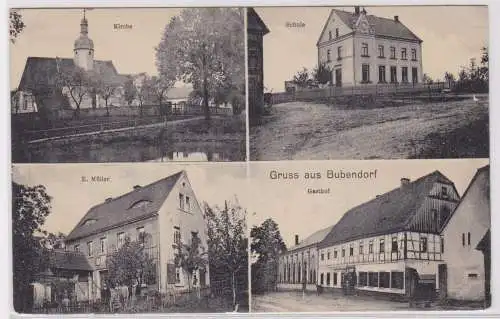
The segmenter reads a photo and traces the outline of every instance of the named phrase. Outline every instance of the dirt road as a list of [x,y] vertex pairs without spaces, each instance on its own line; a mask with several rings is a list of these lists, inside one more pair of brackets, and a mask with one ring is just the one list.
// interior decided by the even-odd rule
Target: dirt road
[[326,105],[301,102],[294,102],[275,105],[273,115],[262,125],[250,128],[251,160],[312,160],[335,159],[386,159],[476,157],[488,157],[488,96],[482,96],[479,103],[474,102],[472,98],[460,101],[409,105],[374,109],[337,109]]

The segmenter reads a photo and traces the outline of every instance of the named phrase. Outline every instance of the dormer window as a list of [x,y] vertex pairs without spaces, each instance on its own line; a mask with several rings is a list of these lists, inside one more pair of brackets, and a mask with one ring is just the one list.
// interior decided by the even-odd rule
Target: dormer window
[[147,200],[140,200],[135,202],[128,208],[131,209],[137,208],[139,209],[143,209],[150,205],[151,203],[151,201]]
[[89,226],[95,223],[97,221],[94,219],[88,219],[84,221],[82,225],[83,226]]

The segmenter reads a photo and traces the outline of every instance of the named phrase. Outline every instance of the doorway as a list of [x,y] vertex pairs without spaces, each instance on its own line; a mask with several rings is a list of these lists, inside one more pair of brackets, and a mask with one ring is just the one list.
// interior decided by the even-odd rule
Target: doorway
[[342,85],[342,69],[340,68],[336,69],[335,70],[335,86],[337,87],[341,87]]

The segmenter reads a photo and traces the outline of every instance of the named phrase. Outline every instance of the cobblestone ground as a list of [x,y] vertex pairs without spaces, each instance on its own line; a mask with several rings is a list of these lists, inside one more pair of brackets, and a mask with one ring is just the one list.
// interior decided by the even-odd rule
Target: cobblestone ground
[[306,160],[341,159],[399,159],[421,157],[427,158],[458,157],[477,157],[483,154],[488,154],[488,95],[480,96],[481,102],[474,102],[472,96],[460,101],[425,103],[375,109],[341,109],[326,105],[301,102],[284,103],[273,106],[273,115],[266,119],[265,123],[250,129],[251,160]]

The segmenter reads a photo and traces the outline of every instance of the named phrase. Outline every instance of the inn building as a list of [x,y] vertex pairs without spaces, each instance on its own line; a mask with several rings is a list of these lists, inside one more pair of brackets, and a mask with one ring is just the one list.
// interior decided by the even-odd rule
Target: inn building
[[318,250],[318,245],[332,229],[332,227],[328,227],[317,231],[303,240],[299,242],[299,236],[295,234],[295,245],[287,250],[287,251],[279,257],[279,269],[278,288],[285,289],[294,289],[302,287],[303,282],[306,284],[307,289],[316,289],[318,262],[319,255]]
[[188,276],[185,269],[174,263],[175,256],[182,244],[189,244],[196,236],[200,241],[200,254],[206,257],[207,245],[207,228],[202,210],[192,188],[186,172],[181,171],[177,173],[145,186],[136,185],[127,193],[113,198],[109,198],[91,208],[76,225],[66,238],[63,257],[56,268],[63,271],[66,277],[75,285],[74,292],[76,300],[80,301],[100,299],[108,277],[109,260],[116,251],[123,246],[127,239],[140,242],[148,256],[153,260],[156,271],[154,278],[144,279],[143,286],[163,293],[186,290],[189,286],[205,288],[209,286],[209,275],[208,260],[205,267],[196,271],[192,276]]
[[459,201],[460,197],[452,181],[438,171],[436,171],[413,181],[406,178],[401,179],[401,184],[396,188],[371,200],[349,210],[343,216],[331,229],[322,241],[317,245],[319,258],[317,284],[330,289],[343,289],[345,293],[381,293],[394,297],[413,296],[417,285],[423,285],[434,291],[438,291],[443,284],[438,276],[439,265],[444,263],[443,250],[443,243],[440,233],[441,228],[452,213]]
[[332,79],[330,83],[338,87],[374,84],[413,84],[422,82],[423,77],[422,56],[422,40],[414,33],[396,16],[391,19],[369,15],[366,11],[356,6],[354,12],[332,9],[317,42],[318,65],[325,64],[332,72]]

